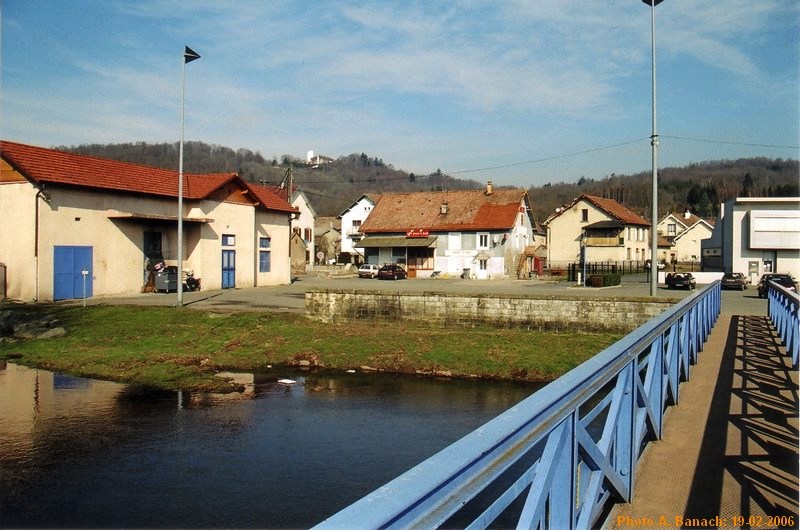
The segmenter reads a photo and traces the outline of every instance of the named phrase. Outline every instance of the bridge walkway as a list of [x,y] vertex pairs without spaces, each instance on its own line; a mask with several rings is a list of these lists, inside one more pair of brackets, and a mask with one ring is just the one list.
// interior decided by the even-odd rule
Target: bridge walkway
[[725,313],[724,308],[697,363],[692,369],[689,384],[682,385],[679,404],[669,411],[662,440],[649,444],[638,467],[632,503],[617,505],[607,521],[609,528],[681,526],[679,516],[685,525],[766,528],[782,527],[792,516],[791,528],[798,524],[798,377],[768,317]]

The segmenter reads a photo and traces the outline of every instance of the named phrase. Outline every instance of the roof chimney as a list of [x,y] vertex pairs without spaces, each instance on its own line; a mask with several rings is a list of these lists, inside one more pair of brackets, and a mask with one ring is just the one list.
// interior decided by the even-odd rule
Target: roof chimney
[[691,213],[689,209],[687,208],[684,213],[683,217],[685,218],[683,219],[689,219],[691,215]]
[[493,185],[492,181],[488,181],[486,187],[485,195],[492,195],[493,191]]
[[448,203],[446,202],[442,202],[440,206],[440,213],[443,214],[447,214],[448,210]]

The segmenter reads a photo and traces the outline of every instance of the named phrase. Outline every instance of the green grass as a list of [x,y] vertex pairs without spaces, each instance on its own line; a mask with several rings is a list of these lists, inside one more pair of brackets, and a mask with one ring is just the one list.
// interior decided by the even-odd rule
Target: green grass
[[[390,372],[413,373],[449,372],[453,375],[529,381],[551,381],[619,339],[620,335],[600,333],[583,334],[573,332],[531,331],[516,329],[437,327],[406,323],[381,323],[362,321],[328,325],[295,314],[252,312],[212,313],[188,309],[146,307],[95,306],[86,308],[47,308],[41,310],[57,315],[69,333],[66,337],[40,340],[23,340],[4,345],[0,356],[12,357],[25,364],[81,376],[175,389],[204,390],[223,390],[228,383],[213,376],[218,370],[259,371],[270,365],[296,365],[302,361],[326,368],[343,370],[367,367]],[[30,307],[14,309],[31,312]]]

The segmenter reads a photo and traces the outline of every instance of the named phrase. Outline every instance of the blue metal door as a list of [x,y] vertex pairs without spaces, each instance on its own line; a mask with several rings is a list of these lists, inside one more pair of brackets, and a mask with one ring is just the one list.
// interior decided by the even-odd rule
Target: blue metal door
[[235,287],[235,250],[222,250],[222,287],[223,289]]
[[89,298],[93,295],[92,267],[93,247],[89,246],[54,246],[54,273],[53,300]]

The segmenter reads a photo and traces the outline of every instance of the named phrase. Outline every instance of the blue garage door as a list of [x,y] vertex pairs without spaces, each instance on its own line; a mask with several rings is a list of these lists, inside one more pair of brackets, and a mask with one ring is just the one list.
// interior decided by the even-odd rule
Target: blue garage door
[[84,285],[86,298],[90,298],[93,292],[92,279],[93,271],[92,267],[93,247],[89,246],[54,246],[54,283],[53,296],[54,300],[73,299],[81,299],[84,295]]

